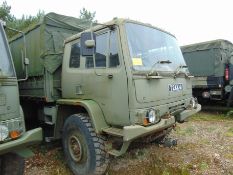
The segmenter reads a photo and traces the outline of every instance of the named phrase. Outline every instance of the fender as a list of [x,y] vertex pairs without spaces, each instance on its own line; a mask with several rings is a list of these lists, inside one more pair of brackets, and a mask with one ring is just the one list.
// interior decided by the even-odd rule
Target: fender
[[96,133],[99,134],[103,132],[103,128],[104,129],[111,127],[106,123],[104,115],[101,109],[98,104],[94,101],[93,100],[89,100],[71,99],[59,99],[58,101],[57,99],[57,104],[66,105],[81,106],[86,109],[86,110],[88,113],[93,125],[93,127]]

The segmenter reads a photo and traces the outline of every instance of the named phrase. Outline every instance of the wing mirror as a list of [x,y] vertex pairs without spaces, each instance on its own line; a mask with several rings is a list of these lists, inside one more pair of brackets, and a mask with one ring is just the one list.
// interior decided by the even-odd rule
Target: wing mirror
[[84,56],[93,56],[91,55],[95,54],[96,50],[96,46],[95,48],[96,44],[95,45],[96,41],[96,37],[95,33],[91,32],[85,32],[81,34],[81,55]]
[[95,40],[87,40],[85,41],[85,45],[87,48],[91,48],[95,47]]

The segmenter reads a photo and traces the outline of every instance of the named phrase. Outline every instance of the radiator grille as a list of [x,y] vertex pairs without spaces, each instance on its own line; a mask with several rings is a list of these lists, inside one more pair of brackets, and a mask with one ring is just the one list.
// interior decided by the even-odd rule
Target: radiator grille
[[4,94],[0,94],[0,106],[2,106],[6,105],[6,95]]
[[171,113],[172,113],[185,109],[185,104],[183,103],[181,104],[169,107],[170,114]]

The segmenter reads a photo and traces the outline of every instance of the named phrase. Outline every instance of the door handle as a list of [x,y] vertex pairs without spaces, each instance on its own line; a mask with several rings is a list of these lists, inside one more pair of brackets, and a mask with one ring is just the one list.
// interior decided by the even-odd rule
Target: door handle
[[76,95],[83,95],[82,86],[83,85],[76,85]]
[[109,74],[108,77],[110,79],[114,78],[113,77],[113,74]]

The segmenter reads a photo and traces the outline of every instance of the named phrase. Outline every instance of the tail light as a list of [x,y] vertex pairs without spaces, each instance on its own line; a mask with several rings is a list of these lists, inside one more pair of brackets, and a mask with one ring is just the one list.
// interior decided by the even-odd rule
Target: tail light
[[230,67],[226,66],[225,71],[225,80],[228,81],[229,81],[229,68]]

